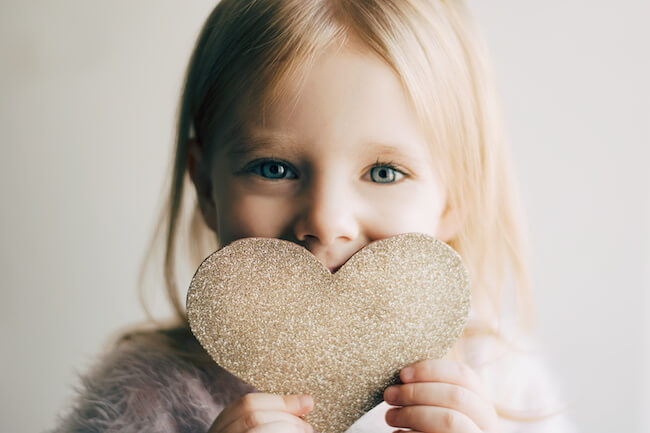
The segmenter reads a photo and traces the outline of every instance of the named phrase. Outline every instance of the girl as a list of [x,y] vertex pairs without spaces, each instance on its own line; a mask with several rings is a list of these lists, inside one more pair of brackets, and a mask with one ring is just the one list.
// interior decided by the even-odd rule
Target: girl
[[222,0],[207,19],[190,60],[178,116],[176,149],[167,214],[161,217],[166,236],[165,274],[167,293],[176,315],[174,323],[125,333],[83,381],[76,405],[60,422],[56,431],[260,433],[313,431],[301,417],[319,403],[310,396],[281,396],[258,392],[217,366],[192,336],[175,279],[177,237],[186,193],[195,192],[190,228],[193,270],[214,250],[244,236],[278,237],[303,245],[333,272],[369,242],[407,232],[425,232],[446,242],[462,255],[472,277],[472,315],[463,335],[445,359],[422,361],[400,371],[402,383],[385,389],[385,401],[358,420],[348,432],[389,432],[397,428],[421,432],[568,432],[573,430],[557,402],[551,379],[541,360],[530,351],[531,307],[522,244],[497,101],[482,41],[475,35],[463,3],[457,0]]

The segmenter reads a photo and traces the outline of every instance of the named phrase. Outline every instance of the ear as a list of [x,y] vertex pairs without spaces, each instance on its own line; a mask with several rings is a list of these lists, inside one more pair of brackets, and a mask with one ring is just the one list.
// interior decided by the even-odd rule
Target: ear
[[213,189],[210,175],[211,171],[209,166],[209,162],[204,158],[203,151],[201,144],[196,138],[190,138],[187,144],[187,153],[188,169],[190,177],[196,189],[198,204],[206,224],[216,233],[216,207],[212,193]]
[[458,213],[456,209],[447,204],[445,209],[442,214],[440,219],[436,235],[436,238],[444,242],[449,242],[457,234],[459,227],[459,217]]

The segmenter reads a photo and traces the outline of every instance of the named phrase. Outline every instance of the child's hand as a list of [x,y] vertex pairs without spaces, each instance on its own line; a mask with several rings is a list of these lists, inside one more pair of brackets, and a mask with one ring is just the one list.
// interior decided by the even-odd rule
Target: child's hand
[[304,402],[298,395],[278,395],[266,393],[249,393],[226,407],[218,416],[208,431],[210,433],[314,433],[313,427],[298,416],[308,413],[313,407],[313,399],[309,395]]
[[450,360],[426,360],[412,365],[401,370],[400,379],[405,384],[389,386],[384,392],[384,400],[389,404],[404,407],[389,409],[386,414],[386,421],[389,425],[420,432],[453,433],[494,433],[497,428],[497,416],[493,404],[486,398],[479,376],[466,364]]

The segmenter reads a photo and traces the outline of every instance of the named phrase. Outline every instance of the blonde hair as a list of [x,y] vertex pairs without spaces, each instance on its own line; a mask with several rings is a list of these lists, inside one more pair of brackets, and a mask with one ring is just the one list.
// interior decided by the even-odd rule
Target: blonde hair
[[[498,336],[504,300],[514,299],[518,329],[528,333],[532,327],[532,304],[519,211],[516,202],[497,95],[483,39],[479,37],[462,1],[426,0],[401,1],[387,0],[358,1],[348,0],[223,0],[214,9],[204,24],[188,65],[176,125],[175,150],[168,196],[144,260],[151,259],[157,241],[165,240],[164,271],[167,298],[175,313],[171,326],[188,327],[184,304],[179,297],[176,276],[179,228],[186,230],[189,266],[195,270],[204,258],[219,247],[218,239],[203,220],[188,173],[188,138],[194,132],[202,144],[206,160],[218,147],[236,139],[238,125],[252,107],[264,110],[282,90],[284,84],[298,77],[303,65],[308,64],[331,43],[343,44],[350,35],[361,40],[396,72],[410,97],[419,119],[431,142],[447,189],[450,207],[457,213],[459,224],[457,233],[448,243],[461,255],[472,277],[472,300],[479,324],[466,330],[464,338],[478,333]],[[503,288],[510,276],[513,280],[512,297],[507,296]],[[155,322],[147,307],[140,284],[141,301],[149,318]],[[188,205],[184,204],[185,194],[192,194]],[[462,358],[462,353],[455,351],[451,357]]]

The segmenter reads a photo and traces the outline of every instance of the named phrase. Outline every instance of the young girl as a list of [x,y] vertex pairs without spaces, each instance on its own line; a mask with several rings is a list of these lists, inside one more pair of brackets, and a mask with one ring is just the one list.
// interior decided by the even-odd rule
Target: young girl
[[166,233],[165,275],[168,296],[176,315],[174,322],[124,333],[86,376],[74,407],[60,419],[55,432],[185,432],[236,433],[309,432],[313,428],[301,417],[319,403],[310,396],[283,396],[258,392],[218,366],[192,336],[175,277],[178,226],[183,222],[183,197],[194,192],[189,232],[192,270],[212,251],[242,237],[278,237],[304,246],[333,272],[369,242],[408,232],[425,232],[451,245],[463,258],[472,279],[472,310],[468,327],[444,360],[424,360],[400,371],[401,384],[386,388],[383,402],[358,420],[347,432],[388,432],[398,429],[421,432],[573,432],[554,389],[553,381],[530,339],[532,309],[519,224],[497,102],[483,44],[473,30],[464,5],[459,0],[222,0],[207,19],[190,60],[178,118],[176,148],[168,207],[160,222]]

